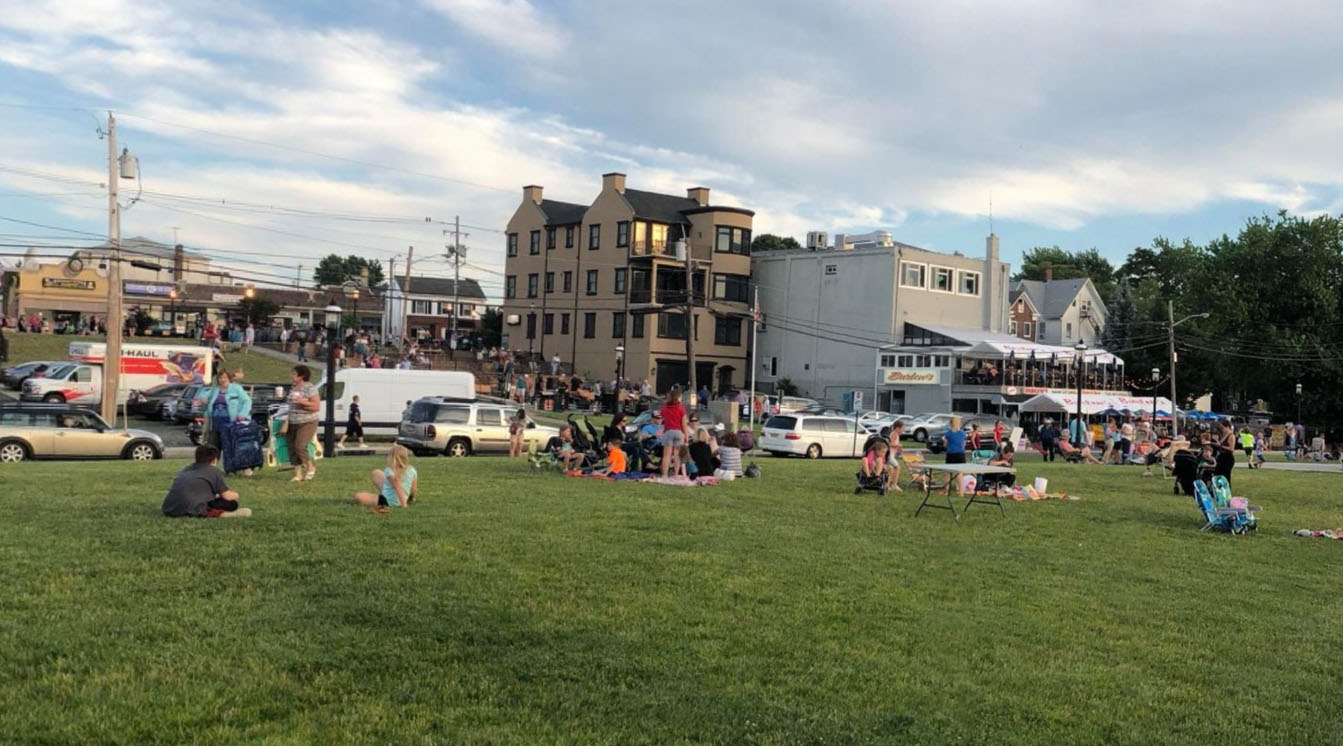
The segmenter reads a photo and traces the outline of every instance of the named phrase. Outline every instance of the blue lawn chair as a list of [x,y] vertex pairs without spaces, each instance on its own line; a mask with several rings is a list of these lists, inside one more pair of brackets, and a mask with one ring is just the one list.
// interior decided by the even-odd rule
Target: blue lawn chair
[[1244,513],[1247,519],[1247,528],[1252,529],[1257,529],[1257,518],[1255,514],[1261,511],[1260,506],[1247,504],[1244,508],[1234,508],[1231,503],[1232,499],[1232,494],[1229,482],[1224,475],[1215,475],[1212,480],[1211,490],[1215,507],[1219,509],[1238,510]]
[[1212,495],[1206,484],[1199,480],[1194,482],[1195,494],[1195,499],[1205,518],[1205,525],[1199,530],[1221,529],[1237,535],[1244,534],[1248,529],[1248,515],[1246,511],[1240,511],[1227,508],[1218,508]]

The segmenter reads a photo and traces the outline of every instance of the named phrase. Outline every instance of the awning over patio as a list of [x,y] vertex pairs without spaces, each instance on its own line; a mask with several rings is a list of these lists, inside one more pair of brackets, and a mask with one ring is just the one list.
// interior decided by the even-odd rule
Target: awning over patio
[[[980,341],[963,354],[1024,360],[1035,359],[1039,361],[1055,360],[1061,362],[1073,360],[1075,351],[1069,347],[1047,345],[1020,340],[1011,342],[1001,341]],[[1123,365],[1122,359],[1101,349],[1089,349],[1084,354],[1084,360],[1089,365],[1099,364],[1104,365]]]
[[[1152,398],[1105,394],[1084,394],[1082,400],[1082,412],[1086,415],[1100,414],[1112,410],[1124,414],[1152,414]],[[1077,409],[1077,394],[1046,393],[1035,396],[1023,402],[1020,406],[1020,412],[1048,412],[1075,413]],[[1158,416],[1169,416],[1171,402],[1166,398],[1157,398],[1157,408]]]

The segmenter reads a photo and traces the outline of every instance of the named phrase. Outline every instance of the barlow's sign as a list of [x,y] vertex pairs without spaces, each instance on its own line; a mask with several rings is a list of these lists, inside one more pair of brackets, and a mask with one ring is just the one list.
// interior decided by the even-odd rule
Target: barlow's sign
[[881,371],[881,380],[887,385],[932,385],[940,383],[939,368],[884,368]]

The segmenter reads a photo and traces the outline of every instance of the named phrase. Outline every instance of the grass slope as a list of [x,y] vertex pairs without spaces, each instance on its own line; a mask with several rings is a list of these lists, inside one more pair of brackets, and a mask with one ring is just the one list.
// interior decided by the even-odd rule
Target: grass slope
[[[68,345],[74,341],[88,341],[103,342],[103,337],[43,334],[16,334],[5,334],[9,342],[9,360],[5,366],[33,360],[68,360]],[[248,351],[233,351],[225,354],[225,359],[230,371],[241,367],[244,371],[246,381],[261,383],[288,383],[290,370],[294,364],[259,353]],[[177,338],[137,338],[125,340],[134,343],[184,345],[198,344],[197,340]]]
[[498,459],[420,460],[423,500],[410,510],[370,516],[344,501],[377,460],[351,458],[324,463],[317,482],[292,486],[275,472],[237,483],[258,515],[247,521],[168,520],[156,515],[163,488],[180,463],[26,464],[0,470],[0,561],[8,569],[0,631],[0,734],[14,743],[780,744],[941,743],[980,744],[1323,743],[1343,731],[1339,565],[1343,543],[1292,538],[1289,529],[1341,525],[1336,475],[1239,471],[1235,486],[1265,506],[1261,536],[1202,535],[1192,505],[1134,469],[1025,465],[1021,472],[1083,497],[1079,502],[1010,503],[1005,519],[979,505],[959,523],[943,511],[912,519],[914,496],[851,496],[853,463],[763,459],[764,479],[691,490],[529,475],[522,464]]

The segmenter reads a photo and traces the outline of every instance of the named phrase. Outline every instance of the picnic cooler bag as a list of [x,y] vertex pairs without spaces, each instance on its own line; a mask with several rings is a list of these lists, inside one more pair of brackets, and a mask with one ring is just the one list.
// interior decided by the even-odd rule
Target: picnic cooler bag
[[224,462],[230,472],[260,468],[263,464],[264,457],[261,445],[260,426],[255,421],[248,420],[230,424],[231,446],[230,452],[225,455]]

